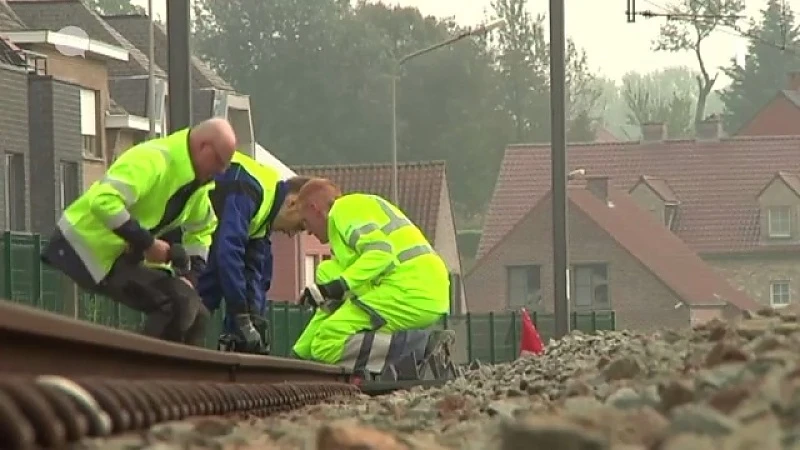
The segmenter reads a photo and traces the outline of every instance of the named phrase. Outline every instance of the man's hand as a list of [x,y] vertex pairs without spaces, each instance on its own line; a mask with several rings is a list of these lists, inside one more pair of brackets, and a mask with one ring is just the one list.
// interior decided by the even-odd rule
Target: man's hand
[[325,302],[325,298],[320,291],[319,287],[315,284],[311,284],[305,288],[301,294],[300,299],[298,303],[302,306],[310,306],[316,308],[323,304]]
[[155,263],[165,263],[169,262],[170,258],[170,244],[160,239],[156,239],[153,243],[144,253],[145,258],[148,262]]

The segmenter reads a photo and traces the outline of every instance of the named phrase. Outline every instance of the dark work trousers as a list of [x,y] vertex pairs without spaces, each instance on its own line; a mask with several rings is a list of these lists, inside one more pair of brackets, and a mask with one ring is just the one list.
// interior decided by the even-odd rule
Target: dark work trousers
[[139,258],[128,255],[121,256],[114,264],[108,275],[98,284],[94,283],[88,271],[63,236],[57,230],[42,255],[42,260],[66,274],[84,290],[107,297],[136,311],[144,313],[147,317],[142,333],[147,336],[165,340],[201,346],[205,335],[205,329],[210,319],[210,315],[196,291],[182,280],[164,271],[144,266]]

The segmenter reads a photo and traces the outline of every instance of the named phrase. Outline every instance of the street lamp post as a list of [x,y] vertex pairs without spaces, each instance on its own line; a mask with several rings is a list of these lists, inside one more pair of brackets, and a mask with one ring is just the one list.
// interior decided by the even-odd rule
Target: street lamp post
[[397,130],[396,107],[396,85],[400,70],[405,63],[417,57],[428,53],[443,47],[449,46],[468,37],[483,35],[506,24],[505,19],[500,19],[487,24],[471,29],[454,36],[451,38],[407,55],[398,60],[394,69],[395,73],[391,77],[392,129],[392,177],[391,181],[392,191],[392,202],[397,204],[398,200],[398,174],[397,151]]
[[551,160],[553,247],[555,338],[561,338],[568,334],[570,330],[568,259],[567,186],[568,177],[567,170],[566,137],[566,82],[565,51],[565,0],[549,0],[550,28],[550,69],[551,91]]

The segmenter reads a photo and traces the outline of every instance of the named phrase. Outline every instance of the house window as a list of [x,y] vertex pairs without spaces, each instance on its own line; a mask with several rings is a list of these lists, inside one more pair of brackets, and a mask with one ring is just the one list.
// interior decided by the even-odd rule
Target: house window
[[571,292],[573,295],[574,305],[578,307],[590,307],[594,306],[605,307],[609,306],[609,301],[607,275],[607,268],[606,264],[589,264],[585,265],[577,265],[573,266],[572,287]]
[[305,255],[304,262],[304,273],[305,285],[307,286],[315,283],[315,273],[320,261],[320,256],[311,254],[309,255]]
[[63,161],[60,164],[60,174],[61,178],[60,193],[60,207],[62,211],[68,207],[80,194],[80,189],[79,170],[78,163]]
[[103,154],[98,141],[98,103],[97,92],[93,90],[81,89],[80,94],[81,133],[83,150],[84,155],[91,158],[102,158]]
[[785,206],[778,206],[774,207],[769,207],[767,211],[768,227],[769,237],[776,238],[786,238],[791,237],[791,207]]
[[25,196],[26,188],[25,166],[24,155],[13,153],[6,153],[5,158],[5,212],[6,228],[11,231],[26,231],[26,200]]
[[540,267],[536,265],[521,265],[507,267],[508,299],[508,305],[509,309],[516,309],[521,307],[534,308],[538,306],[541,302],[541,290]]
[[789,281],[773,281],[770,286],[770,304],[774,307],[780,307],[788,305],[791,300],[790,285]]

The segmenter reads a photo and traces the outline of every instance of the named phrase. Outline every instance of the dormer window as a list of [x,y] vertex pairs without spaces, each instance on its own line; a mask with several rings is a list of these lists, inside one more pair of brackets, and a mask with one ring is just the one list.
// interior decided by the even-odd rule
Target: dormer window
[[768,234],[770,238],[791,238],[791,207],[787,206],[769,206],[767,212]]
[[670,231],[674,231],[675,228],[678,209],[677,203],[666,203],[664,213],[664,224]]

